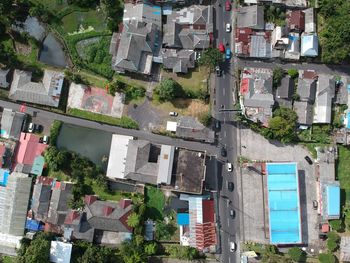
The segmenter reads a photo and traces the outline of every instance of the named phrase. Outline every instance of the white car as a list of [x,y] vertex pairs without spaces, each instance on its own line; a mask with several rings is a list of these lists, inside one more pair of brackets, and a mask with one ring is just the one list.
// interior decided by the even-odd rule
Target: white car
[[48,144],[49,142],[49,136],[45,135],[43,137],[43,144]]
[[33,133],[36,129],[36,125],[34,123],[30,123],[28,127],[28,131],[29,133]]
[[233,168],[233,167],[232,163],[227,163],[226,166],[228,172],[232,172]]
[[229,33],[231,32],[231,24],[227,23],[226,26],[226,32]]
[[174,117],[178,116],[178,113],[176,112],[169,112],[169,116],[174,116]]
[[236,250],[236,244],[234,242],[230,242],[230,251],[233,252]]

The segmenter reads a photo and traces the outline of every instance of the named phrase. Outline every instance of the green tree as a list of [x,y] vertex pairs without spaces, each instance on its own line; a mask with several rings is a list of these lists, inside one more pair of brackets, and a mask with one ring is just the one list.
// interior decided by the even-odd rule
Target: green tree
[[144,238],[143,235],[137,234],[139,235],[134,235],[133,240],[133,241],[135,245],[135,246],[139,247],[143,246],[144,242]]
[[223,59],[223,54],[216,48],[209,48],[205,50],[198,62],[199,62],[200,65],[206,66],[210,68],[212,71]]
[[140,223],[140,219],[139,215],[134,212],[130,214],[127,220],[127,222],[128,226],[133,228],[137,227]]
[[118,92],[123,92],[125,90],[126,86],[127,85],[123,82],[118,80],[116,80],[114,81],[110,83],[109,82],[108,89],[108,93],[112,95],[113,96],[115,96],[115,93]]
[[47,163],[48,167],[54,171],[57,171],[59,167],[59,160],[57,159],[58,151],[56,147],[54,146],[50,146],[45,150],[44,154],[45,162]]
[[288,72],[287,70],[289,76],[294,79],[297,79],[299,75],[298,70],[294,68],[290,69],[288,69]]
[[149,256],[156,255],[158,251],[158,244],[156,242],[153,242],[149,243],[144,246],[144,250],[147,255]]
[[334,255],[327,253],[321,253],[318,258],[320,262],[321,263],[335,263],[336,261],[336,257],[335,259]]
[[30,243],[26,250],[23,258],[25,263],[45,263],[49,262],[50,249],[51,245],[50,243],[51,239],[50,236],[45,233],[38,233],[36,236]]
[[116,262],[116,254],[114,249],[102,246],[96,246],[89,243],[82,256],[78,258],[77,262],[80,263],[112,263]]
[[163,101],[170,101],[178,97],[179,97],[184,94],[183,93],[181,85],[179,84],[174,80],[170,78],[171,79],[168,79],[162,80],[158,87],[157,86],[156,92],[158,95],[160,100]]
[[281,85],[281,81],[284,76],[285,72],[284,71],[281,67],[276,67],[273,71],[273,86],[275,89],[279,86]]
[[284,143],[289,143],[294,141],[297,140],[296,129],[297,124],[297,120],[298,118],[296,113],[292,110],[287,108],[281,107],[274,111],[274,117],[270,119],[269,124],[269,129],[268,129],[271,134],[272,139],[276,139],[279,140]]
[[164,223],[166,222],[161,221],[157,221],[155,228],[155,233],[158,240],[169,240],[174,235],[177,228],[173,225],[169,223],[169,224]]
[[288,250],[288,254],[291,258],[293,261],[298,262],[305,262],[306,260],[306,253],[304,251],[297,247],[294,247]]
[[332,229],[333,230],[339,232],[341,232],[343,229],[343,225],[342,220],[338,219],[334,220],[330,220],[329,222]]
[[199,117],[199,120],[203,125],[207,127],[210,126],[212,119],[211,113],[209,112],[204,112],[206,113],[202,113]]
[[193,260],[199,258],[199,253],[197,249],[193,247],[182,246],[178,245],[171,245],[166,247],[166,253],[169,254],[170,257],[176,258],[184,260]]
[[122,243],[120,249],[120,255],[122,256],[124,263],[145,263],[149,260],[147,260],[147,255],[144,253],[142,245],[141,247],[139,247],[135,246],[133,242],[131,240],[127,240]]

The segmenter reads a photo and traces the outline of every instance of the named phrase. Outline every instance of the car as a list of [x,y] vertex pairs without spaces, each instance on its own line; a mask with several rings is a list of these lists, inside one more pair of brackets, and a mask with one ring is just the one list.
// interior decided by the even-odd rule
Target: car
[[223,148],[222,146],[221,151],[221,155],[222,157],[226,157],[227,156],[227,152],[224,146]]
[[46,136],[43,136],[42,140],[43,144],[49,144],[49,136],[45,135]]
[[230,11],[231,9],[231,2],[228,0],[225,2],[225,9],[226,11]]
[[221,42],[220,41],[219,46],[218,48],[221,53],[225,53],[225,47],[223,43]]
[[224,109],[225,108],[224,104],[222,104],[220,105],[221,109]]
[[220,77],[222,74],[222,72],[219,66],[216,66],[215,70],[216,72],[217,77]]
[[226,163],[226,167],[228,172],[232,172],[233,168],[233,167],[232,163],[228,163],[230,162]]
[[317,210],[318,206],[318,202],[315,200],[313,200],[313,209],[316,210]]
[[232,24],[228,23],[226,25],[226,32],[229,33],[231,32],[231,25]]
[[34,133],[36,130],[36,124],[32,123],[29,123],[28,128],[28,132],[30,133]]
[[313,162],[309,156],[305,156],[304,159],[309,163],[307,164],[312,165],[313,163]]
[[228,182],[228,185],[227,186],[229,191],[232,192],[233,192],[234,188],[234,183],[232,182]]
[[230,242],[230,250],[231,252],[235,252],[236,248],[236,246],[235,242]]
[[229,47],[227,47],[225,53],[225,55],[226,59],[230,59],[231,57],[231,51]]
[[236,215],[235,210],[231,209],[230,212],[230,216],[232,219],[236,219],[235,218]]
[[215,128],[218,132],[221,128],[221,122],[218,120],[216,120],[215,124]]
[[174,116],[174,117],[178,116],[178,113],[176,112],[169,112],[169,116]]

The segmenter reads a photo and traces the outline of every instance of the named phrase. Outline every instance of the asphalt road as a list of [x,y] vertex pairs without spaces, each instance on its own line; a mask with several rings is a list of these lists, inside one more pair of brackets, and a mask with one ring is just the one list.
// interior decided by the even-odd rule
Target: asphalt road
[[[205,151],[211,155],[216,155],[219,153],[219,149],[215,146],[208,144],[198,142],[182,140],[183,139],[175,139],[170,137],[153,134],[149,132],[138,130],[132,130],[110,125],[88,120],[78,118],[70,116],[60,114],[44,110],[26,106],[26,113],[32,115],[36,111],[36,119],[44,119],[59,120],[63,122],[76,125],[94,129],[106,131],[117,134],[133,136],[142,139],[147,140],[154,143],[161,144],[173,145],[184,148],[201,151]],[[0,100],[0,107],[9,108],[14,110],[19,111],[21,105],[16,103]]]
[[[229,263],[240,262],[239,253],[239,210],[239,203],[236,172],[227,172],[226,163],[229,162],[234,163],[236,168],[237,152],[237,129],[232,121],[233,117],[233,112],[220,112],[220,109],[232,109],[234,104],[233,90],[234,88],[234,77],[233,58],[230,60],[225,60],[220,66],[224,74],[220,77],[216,77],[215,86],[215,101],[214,105],[215,111],[214,117],[221,122],[221,129],[218,135],[219,143],[219,147],[224,147],[227,152],[227,157],[223,157],[218,154],[218,159],[221,165],[218,165],[218,171],[219,221],[221,252],[221,262]],[[226,24],[229,23],[232,25],[232,20],[233,11],[225,11],[225,0],[218,0],[214,5],[215,9],[216,43],[217,48],[220,42],[230,47],[232,52],[234,46],[233,39],[233,33],[227,33],[225,29]],[[235,242],[238,247],[236,252],[230,252],[230,242]],[[231,192],[227,189],[228,182],[233,182],[235,186],[235,190]],[[235,219],[230,218],[230,210],[233,210],[237,213]],[[234,31],[234,25],[231,30]]]

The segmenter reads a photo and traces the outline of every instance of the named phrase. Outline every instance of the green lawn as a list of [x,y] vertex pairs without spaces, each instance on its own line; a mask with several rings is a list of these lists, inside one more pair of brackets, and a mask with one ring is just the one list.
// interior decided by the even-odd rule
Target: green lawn
[[86,12],[76,11],[71,13],[63,17],[62,20],[64,30],[68,33],[71,33],[78,30],[81,24],[86,30],[89,26],[91,26],[97,31],[102,31],[106,29],[105,16],[101,9],[99,12],[96,10],[91,10]]
[[50,10],[52,10],[56,12],[61,10],[67,6],[66,1],[67,0],[33,0],[31,1],[39,3],[41,4],[48,8]]
[[350,149],[343,146],[339,146],[338,149],[339,157],[337,165],[337,177],[340,182],[340,187],[345,191],[346,195],[346,202],[349,203],[350,201]]
[[91,120],[94,121],[106,123],[112,125],[118,126],[131,129],[138,129],[138,125],[137,122],[130,118],[124,116],[120,118],[117,118],[105,115],[95,113],[78,109],[69,109],[69,114],[78,117]]
[[80,75],[90,83],[90,85],[95,86],[93,87],[105,88],[108,81],[106,78],[99,76],[96,75],[88,72],[84,70],[80,70],[80,71],[78,74]]
[[165,206],[165,197],[162,191],[158,189],[155,187],[148,186],[145,190],[145,199],[146,209],[145,218],[150,218],[154,220],[163,220],[164,216],[163,210]]

